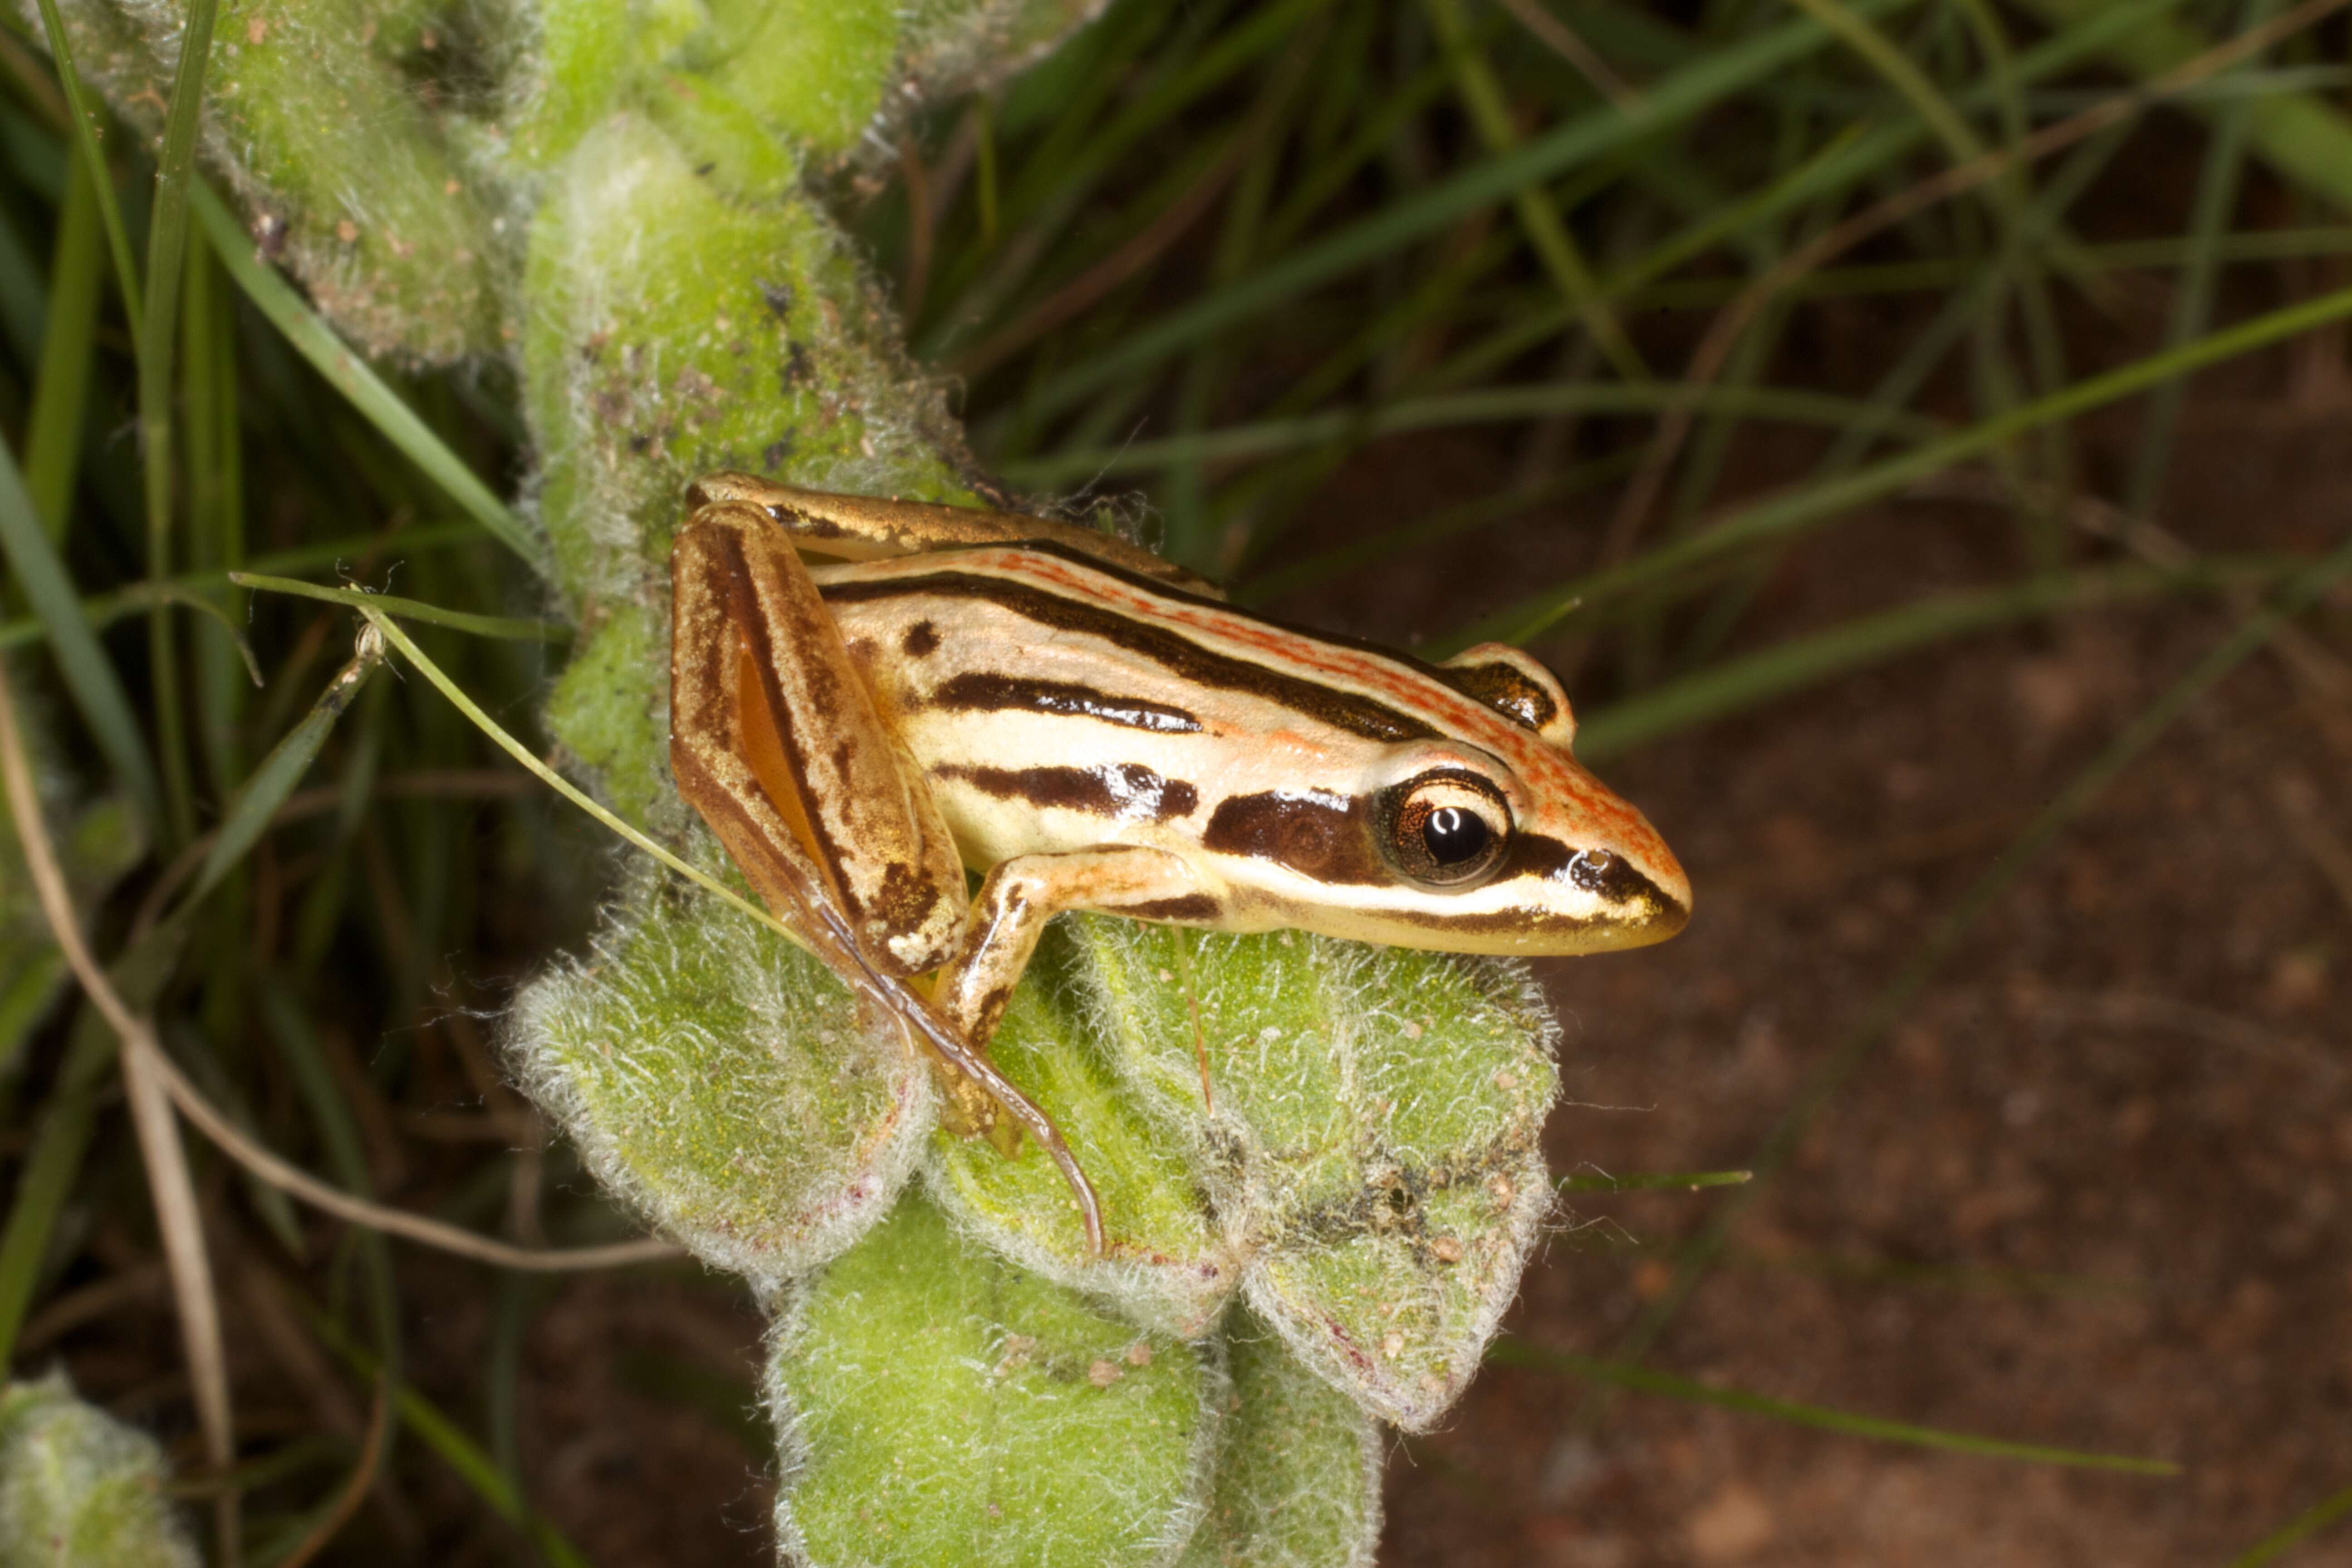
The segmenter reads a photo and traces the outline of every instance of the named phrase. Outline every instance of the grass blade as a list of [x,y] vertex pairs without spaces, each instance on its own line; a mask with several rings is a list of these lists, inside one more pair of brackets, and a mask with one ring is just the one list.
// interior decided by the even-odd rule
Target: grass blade
[[1786,537],[1993,448],[2042,425],[2074,416],[2170,379],[2352,315],[2352,288],[2286,307],[2067,386],[2061,391],[1836,480],[1807,487],[1736,511],[1717,524],[1611,568],[1534,595],[1447,640],[1454,648],[1486,640],[1521,642],[1538,635],[1572,606],[1598,601],[1753,543]]
[[[529,1532],[540,1552],[558,1568],[589,1568],[586,1558],[547,1521],[531,1515],[490,1456],[455,1422],[413,1386],[402,1385],[394,1402],[404,1425],[450,1468],[459,1479],[506,1522]],[[306,1301],[304,1312],[322,1341],[361,1376],[373,1380],[381,1371],[373,1357],[349,1339],[336,1322]]]
[[[151,585],[170,574],[173,480],[173,374],[178,341],[178,314],[184,293],[187,201],[217,0],[190,0],[166,121],[149,223],[147,268],[138,357],[138,401],[147,530],[146,568]],[[156,737],[174,847],[194,837],[194,814],[173,627],[163,604],[150,612],[149,643]]]
[[[1474,211],[1508,200],[1515,192],[1670,128],[1828,44],[1832,35],[1811,18],[1798,18],[1764,30],[1733,47],[1711,52],[1658,82],[1633,108],[1596,110],[1526,142],[1507,155],[1488,159],[1419,193],[1125,336],[1118,346],[1060,373],[1038,390],[1030,404],[1033,417],[1050,417],[1215,332],[1289,300],[1322,282],[1367,266],[1423,236],[1443,230]],[[1863,16],[1891,11],[1906,0],[1864,0],[1851,8]]]
[[142,351],[142,317],[141,282],[108,164],[96,139],[97,110],[89,100],[74,62],[68,37],[56,0],[37,0],[46,37],[67,102],[74,142],[100,206],[100,216],[124,306],[127,327],[136,357]]
[[[251,564],[282,573],[337,567],[396,544],[410,552],[475,542],[481,536],[478,524],[466,522],[415,527],[390,535],[351,536],[293,548],[256,558]],[[186,574],[157,585],[137,583],[79,601],[83,616],[95,631],[142,611],[158,602],[188,604],[234,627],[235,622],[207,595],[220,594],[235,587],[226,571],[210,570]],[[36,616],[0,623],[0,650],[38,642],[45,635],[43,623]]]
[[68,169],[49,279],[49,300],[25,447],[25,478],[35,510],[53,541],[62,541],[89,403],[98,307],[101,236],[99,205],[88,169],[78,164]]
[[[29,1154],[16,1174],[5,1230],[0,1230],[0,1364],[6,1364],[37,1287],[50,1239],[90,1139],[100,1099],[117,1059],[116,1038],[103,1016],[92,1006],[77,1016],[58,1079],[49,1094]],[[161,992],[178,959],[187,928],[183,921],[165,921],[142,935],[110,967],[110,975],[121,994],[134,1005],[146,1006]]]
[[[2352,210],[2352,119],[2314,93],[2262,94],[2251,104],[2252,137],[2256,153],[2282,177],[2343,210]],[[2153,80],[2210,49],[2214,40],[2186,22],[2166,17],[2115,35],[2103,52],[2143,82]],[[2097,15],[2110,0],[2024,0],[2024,9],[2052,26],[2064,27]]]
[[379,608],[369,604],[359,607],[373,626],[485,735],[562,795],[620,837],[739,911],[796,945],[806,949],[808,940],[772,914],[681,858],[578,789],[504,730]]
[[13,458],[0,447],[0,548],[49,641],[61,677],[99,747],[153,842],[158,840],[163,822],[163,797],[152,762],[126,692],[84,615],[69,576],[35,511]]
[[2182,1467],[2169,1461],[2015,1442],[1876,1417],[1719,1386],[1639,1366],[1543,1347],[1508,1337],[1497,1339],[1487,1351],[1488,1363],[1562,1373],[1593,1382],[1768,1417],[1792,1425],[1849,1436],[1999,1459],[2157,1477],[2178,1476]]
[[1842,427],[1867,423],[1917,440],[1940,432],[1939,423],[1921,416],[1890,413],[1872,403],[1811,392],[1739,385],[1563,382],[1494,388],[1404,400],[1376,408],[1335,410],[1113,447],[1063,451],[1000,465],[1001,473],[1016,484],[1044,488],[1084,479],[1150,472],[1188,463],[1214,464],[1411,431],[1550,417],[1561,415],[1645,413],[1683,405],[1736,416]]
[[2135,564],[1935,596],[1722,662],[1601,710],[1580,723],[1576,745],[1580,759],[1595,763],[1661,738],[1939,641],[2064,609],[2077,609],[2178,591],[2275,579],[2294,568],[2289,563],[2215,561],[2184,572]]
[[2230,1562],[2228,1568],[2261,1568],[2317,1532],[2352,1514],[2352,1487],[2347,1487],[2316,1504]]
[[242,290],[295,349],[337,388],[374,428],[420,468],[458,506],[534,569],[543,572],[543,549],[530,527],[490,489],[278,273],[257,258],[252,242],[219,197],[202,183],[194,183],[189,194],[193,209],[220,260]]
[[216,830],[212,847],[184,901],[188,908],[200,901],[246,855],[269,826],[273,816],[308,769],[336,723],[385,656],[381,638],[363,635],[355,656],[332,680],[304,719],[272,749],[248,779]]
[[1642,1173],[1621,1174],[1591,1173],[1560,1177],[1555,1184],[1559,1192],[1694,1191],[1712,1187],[1744,1185],[1754,1178],[1752,1171],[1727,1171],[1666,1173]]
[[373,610],[503,640],[557,642],[570,639],[571,629],[556,623],[530,619],[492,616],[457,611],[419,601],[358,589],[328,587],[291,579],[243,572],[229,572],[226,578],[237,586]]

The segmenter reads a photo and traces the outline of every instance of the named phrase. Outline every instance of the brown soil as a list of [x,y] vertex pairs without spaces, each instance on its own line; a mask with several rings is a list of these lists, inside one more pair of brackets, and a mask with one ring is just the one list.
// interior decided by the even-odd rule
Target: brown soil
[[[1549,1370],[1490,1367],[1443,1433],[1397,1447],[1384,1562],[1399,1564],[2199,1563],[2225,1561],[2352,1479],[2352,694],[2269,654],[2245,666],[2195,708],[2001,899],[1814,1123],[1790,1166],[1766,1185],[1646,1363],[1730,1388],[1978,1435],[2177,1461],[2172,1479],[2098,1474],[1878,1443],[1639,1393],[1610,1395]],[[1935,924],[2037,807],[2231,623],[2221,605],[2173,603],[1970,640],[1649,749],[1611,774],[1680,848],[1698,893],[1697,919],[1666,949],[1557,967],[1569,1096],[1549,1130],[1556,1171],[1643,1172],[1742,1167]],[[2258,423],[2212,399],[2187,428],[2172,521],[2202,549],[2315,548],[2352,516],[2352,406]],[[1610,1357],[1721,1194],[1579,1194],[1507,1326],[1528,1342]],[[1758,637],[1765,641],[1960,577],[2008,526],[1997,514],[1906,504],[1850,523],[1785,566]],[[2352,1563],[2342,1526],[2285,1561]]]

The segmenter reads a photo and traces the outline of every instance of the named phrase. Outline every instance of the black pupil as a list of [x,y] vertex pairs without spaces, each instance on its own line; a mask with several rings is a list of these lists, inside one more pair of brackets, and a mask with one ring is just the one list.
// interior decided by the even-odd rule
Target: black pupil
[[1433,811],[1424,821],[1423,838],[1432,858],[1440,866],[1457,866],[1475,858],[1486,847],[1490,834],[1486,822],[1475,814],[1457,807],[1447,806]]

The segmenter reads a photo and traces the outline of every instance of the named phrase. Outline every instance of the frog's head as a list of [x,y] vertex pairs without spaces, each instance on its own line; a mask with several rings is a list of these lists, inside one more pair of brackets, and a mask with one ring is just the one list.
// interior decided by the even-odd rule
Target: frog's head
[[[1422,708],[1440,733],[1383,746],[1368,755],[1349,794],[1318,800],[1314,792],[1230,801],[1209,826],[1211,847],[1244,848],[1280,883],[1287,872],[1318,884],[1313,900],[1288,916],[1297,923],[1394,946],[1528,955],[1586,953],[1646,945],[1674,936],[1689,920],[1692,890],[1678,860],[1641,813],[1599,782],[1571,754],[1575,721],[1556,677],[1525,654],[1502,645],[1482,645],[1429,674],[1437,688]],[[1264,888],[1283,904],[1287,889]]]
[[1689,881],[1676,858],[1641,813],[1593,777],[1571,754],[1576,721],[1557,677],[1531,657],[1505,644],[1485,644],[1466,651],[1444,666],[1444,679],[1503,721],[1490,727],[1468,726],[1458,742],[1398,749],[1386,761],[1391,778],[1375,798],[1374,843],[1403,883],[1424,896],[1407,907],[1442,905],[1466,937],[1490,926],[1499,939],[1494,949],[1528,954],[1589,952],[1646,945],[1673,936],[1688,921],[1693,901]]

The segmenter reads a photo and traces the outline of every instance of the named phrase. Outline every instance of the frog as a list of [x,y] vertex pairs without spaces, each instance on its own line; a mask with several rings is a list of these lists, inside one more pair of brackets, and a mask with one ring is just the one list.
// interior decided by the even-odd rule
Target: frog
[[1060,1169],[1094,1254],[1103,1251],[1101,1210],[1080,1162],[1046,1113],[990,1062],[987,1047],[1049,921],[1072,910],[1229,933],[1287,931],[1442,952],[1526,957],[1582,954],[1646,946],[1682,931],[1693,907],[1688,876],[1649,820],[1575,761],[1573,708],[1553,672],[1517,647],[1486,642],[1434,663],[1236,606],[1213,583],[1115,534],[1011,510],[819,491],[727,470],[696,480],[673,543],[670,759],[678,791],[776,917],[934,1066],[949,1129],[1014,1154],[1026,1133]]

